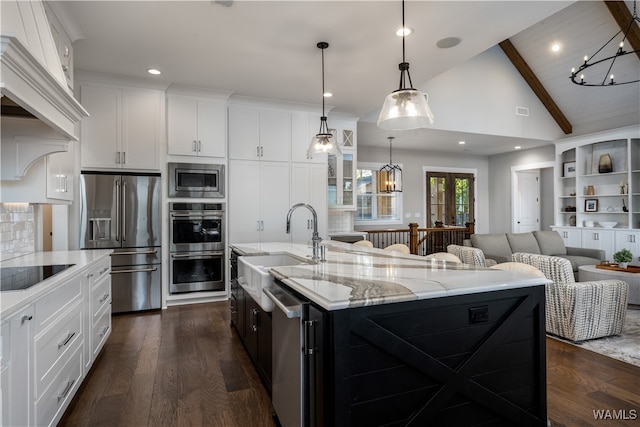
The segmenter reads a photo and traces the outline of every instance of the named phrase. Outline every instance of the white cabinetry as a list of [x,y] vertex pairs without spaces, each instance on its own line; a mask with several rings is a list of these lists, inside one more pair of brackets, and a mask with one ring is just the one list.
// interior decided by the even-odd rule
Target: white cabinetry
[[328,188],[327,192],[328,204],[329,209],[340,210],[355,210],[357,206],[355,192],[357,161],[357,119],[336,119],[331,117],[329,121],[330,130],[333,134],[342,151],[342,156],[328,155]]
[[164,92],[157,90],[84,82],[80,84],[80,101],[91,116],[81,122],[81,150],[82,168],[107,169],[159,170],[164,118]]
[[229,160],[229,229],[232,243],[271,241],[282,241],[289,240],[286,231],[286,215],[290,207],[289,196],[290,183],[289,178],[290,170],[289,163],[243,160]]
[[0,384],[2,402],[1,411],[1,420],[3,426],[26,426],[33,425],[33,380],[31,368],[33,355],[33,324],[34,310],[32,305],[28,305],[11,317],[3,319],[0,325],[1,337]]
[[68,201],[73,201],[75,182],[75,154],[74,149],[75,145],[75,141],[69,141],[70,150],[66,152],[56,153],[48,155],[46,159],[47,181],[47,198],[56,199]]
[[[327,197],[326,199],[327,168],[325,164],[292,163],[291,170],[291,205],[299,203],[306,203],[311,205],[316,212],[318,221],[317,226],[319,236],[324,239],[328,239],[327,232]],[[307,243],[311,241],[314,227],[313,221],[313,217],[310,211],[306,209],[297,209],[293,215],[291,223],[290,237],[292,242],[297,243]]]
[[564,243],[566,247],[582,247],[582,234],[581,230],[574,227],[552,227],[552,229],[558,232],[562,238]]
[[241,105],[229,105],[229,159],[240,160],[255,160],[289,162],[290,158],[291,130],[291,111],[263,108]]
[[631,252],[634,258],[632,262],[637,263],[640,259],[640,231],[622,230],[616,230],[615,250],[616,252],[624,248],[629,249]]
[[84,300],[84,318],[83,322],[85,334],[85,343],[83,351],[84,370],[85,376],[92,365],[95,358],[104,345],[104,343],[109,335],[111,328],[111,311],[110,306],[112,298],[111,291],[110,259],[105,259],[87,271],[84,276],[84,281],[83,288],[86,292],[86,297]]
[[2,358],[0,362],[0,380],[2,403],[1,417],[3,426],[50,426],[58,423],[80,385],[83,378],[110,333],[111,302],[110,281],[110,259],[106,258],[90,265],[58,284],[52,284],[46,292],[2,321],[0,325]]
[[321,113],[312,113],[292,111],[291,136],[291,158],[292,162],[316,163],[327,165],[327,154],[316,154],[311,158],[307,158],[307,152],[312,138],[316,135],[319,130]]
[[168,155],[184,155],[226,158],[227,112],[226,100],[220,99],[197,98],[197,97],[167,94],[167,103]]
[[605,251],[606,259],[610,261],[615,250],[615,231],[611,230],[583,228],[581,235],[582,245],[583,248],[601,249]]

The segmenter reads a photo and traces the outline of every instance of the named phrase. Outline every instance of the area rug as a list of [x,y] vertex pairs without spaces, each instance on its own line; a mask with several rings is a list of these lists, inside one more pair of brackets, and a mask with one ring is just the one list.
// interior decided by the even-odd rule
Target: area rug
[[640,309],[628,309],[627,311],[625,323],[622,334],[618,336],[614,336],[591,340],[578,343],[571,343],[570,341],[562,340],[564,341],[603,355],[620,360],[633,365],[640,366]]

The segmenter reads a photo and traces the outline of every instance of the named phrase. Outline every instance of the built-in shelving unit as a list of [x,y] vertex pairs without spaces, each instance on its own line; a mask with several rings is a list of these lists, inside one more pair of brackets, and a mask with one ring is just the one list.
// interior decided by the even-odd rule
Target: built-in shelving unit
[[[555,224],[553,229],[558,230],[568,246],[597,247],[605,250],[608,258],[622,246],[639,246],[635,251],[640,253],[640,126],[630,127],[594,135],[573,138],[556,143],[556,156],[557,162],[555,192]],[[601,167],[600,160],[605,159],[607,154],[610,159],[611,168]],[[640,254],[634,252],[634,257]]]

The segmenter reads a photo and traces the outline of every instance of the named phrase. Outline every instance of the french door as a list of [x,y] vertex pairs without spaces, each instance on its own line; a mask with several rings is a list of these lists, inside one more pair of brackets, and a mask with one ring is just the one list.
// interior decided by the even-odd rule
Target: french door
[[460,173],[432,172],[426,171],[427,205],[427,228],[443,225],[464,227],[468,222],[474,222],[474,214],[473,210],[475,197],[474,190],[474,174]]

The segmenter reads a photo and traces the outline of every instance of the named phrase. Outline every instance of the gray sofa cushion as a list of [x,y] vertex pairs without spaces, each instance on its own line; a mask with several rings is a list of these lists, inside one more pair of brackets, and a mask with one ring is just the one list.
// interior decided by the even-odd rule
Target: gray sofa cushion
[[473,247],[478,248],[482,250],[486,258],[496,259],[499,262],[495,257],[496,256],[506,260],[510,260],[512,252],[506,234],[474,234],[470,236]]
[[582,256],[576,255],[561,255],[561,257],[566,259],[570,261],[574,272],[578,272],[578,268],[583,265],[591,265],[598,264],[599,260],[589,257]]
[[540,253],[544,255],[558,256],[562,256],[567,254],[566,248],[563,240],[559,233],[555,231],[534,231],[533,233],[538,243],[541,252]]
[[535,237],[532,233],[528,232],[526,233],[508,233],[506,236],[508,241],[511,248],[512,253],[522,252],[524,253],[541,254],[540,248],[537,241]]

